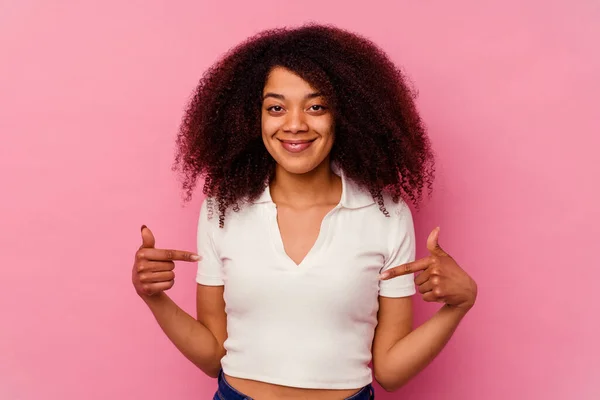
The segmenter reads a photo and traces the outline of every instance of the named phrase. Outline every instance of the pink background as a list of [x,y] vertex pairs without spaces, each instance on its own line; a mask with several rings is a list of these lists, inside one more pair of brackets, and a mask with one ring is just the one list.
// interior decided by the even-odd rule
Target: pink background
[[[313,20],[334,23],[369,36],[407,70],[420,92],[418,102],[438,154],[438,174],[433,197],[415,217],[420,256],[424,255],[426,234],[440,224],[442,245],[478,280],[480,291],[479,301],[442,354],[419,376],[393,395],[377,389],[381,399],[600,399],[600,309],[598,305],[599,136],[600,7],[597,1],[454,1],[401,2],[393,1],[347,2],[207,1],[110,1],[4,1],[0,6],[0,240],[2,264],[0,299],[0,398],[9,400],[100,399],[208,399],[215,390],[215,381],[205,377],[173,348],[129,283],[132,257],[140,242],[139,226],[146,223],[157,236],[157,246],[195,250],[195,233],[200,194],[185,208],[175,175],[171,171],[175,136],[185,103],[202,72],[228,48],[261,29]],[[194,313],[195,266],[180,264],[176,287],[169,292],[184,309]],[[437,306],[416,301],[419,323],[432,314]]]

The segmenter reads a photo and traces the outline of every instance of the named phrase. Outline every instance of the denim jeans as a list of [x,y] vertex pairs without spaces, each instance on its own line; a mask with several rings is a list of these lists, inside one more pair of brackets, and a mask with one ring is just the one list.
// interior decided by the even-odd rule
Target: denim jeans
[[[224,376],[223,371],[220,371],[218,378],[218,389],[213,398],[213,400],[252,400],[252,398],[241,393],[228,384]],[[357,393],[346,399],[347,400],[370,400],[374,399],[374,391],[371,383],[363,388]]]

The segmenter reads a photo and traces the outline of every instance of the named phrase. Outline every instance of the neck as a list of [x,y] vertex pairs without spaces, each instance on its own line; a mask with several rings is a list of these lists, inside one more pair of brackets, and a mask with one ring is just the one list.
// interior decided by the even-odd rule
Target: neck
[[293,174],[286,171],[280,166],[276,167],[275,175],[270,185],[270,191],[273,201],[277,204],[283,204],[291,206],[295,208],[303,208],[316,205],[335,204],[339,203],[342,191],[342,185],[340,177],[335,174],[331,169],[329,159],[322,162],[317,168],[305,174]]

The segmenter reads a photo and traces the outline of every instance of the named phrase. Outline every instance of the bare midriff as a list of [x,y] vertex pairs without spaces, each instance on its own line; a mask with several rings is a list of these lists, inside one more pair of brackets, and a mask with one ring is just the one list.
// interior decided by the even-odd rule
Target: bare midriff
[[301,399],[322,400],[343,400],[359,392],[363,388],[338,390],[328,389],[308,389],[285,386],[277,385],[264,382],[233,377],[225,375],[227,382],[238,391],[252,398],[260,400],[297,400]]

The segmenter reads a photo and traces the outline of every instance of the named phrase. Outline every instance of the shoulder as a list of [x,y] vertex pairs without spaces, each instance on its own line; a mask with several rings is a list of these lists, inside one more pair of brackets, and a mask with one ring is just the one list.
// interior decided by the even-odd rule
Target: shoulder
[[379,223],[384,226],[392,224],[396,224],[400,221],[412,220],[412,215],[411,210],[405,200],[400,198],[395,202],[392,198],[391,194],[385,191],[381,191],[381,197],[374,197],[367,188],[351,179],[346,179],[343,175],[343,179],[345,186],[345,191],[342,195],[342,205],[346,206],[351,209],[362,209]]
[[[384,203],[387,214],[383,219],[383,230],[386,234],[388,247],[390,254],[403,253],[410,247],[414,246],[415,236],[414,222],[411,210],[408,204],[402,199],[395,203],[389,195],[384,195]],[[403,250],[401,249],[407,247]]]
[[218,226],[218,207],[217,203],[215,199],[211,197],[207,197],[201,202],[199,215],[200,217],[200,223],[210,225],[214,224],[215,218],[217,221]]
[[381,217],[377,219],[380,220],[382,225],[394,230],[410,227],[412,228],[413,222],[413,216],[410,208],[406,201],[401,198],[396,202],[394,202],[390,194],[385,193],[382,194],[383,202],[381,203],[375,200],[374,209]]
[[[412,213],[408,204],[401,199],[397,202],[393,202],[390,196],[384,196],[385,205],[388,215],[385,219],[386,223],[385,233],[388,252],[386,256],[386,268],[392,267],[398,265],[414,260],[416,242],[414,225]],[[405,285],[407,283],[397,279],[395,284],[389,283],[381,283],[384,286],[399,284]]]
[[256,204],[251,202],[241,202],[239,207],[230,207],[226,210],[224,215],[222,215],[218,199],[211,197],[206,197],[201,203],[199,219],[200,225],[203,225],[213,232],[227,232],[236,227],[246,226],[256,219],[260,212],[260,204]]

